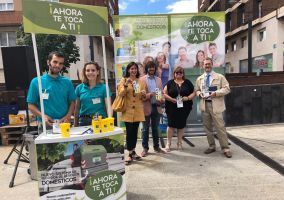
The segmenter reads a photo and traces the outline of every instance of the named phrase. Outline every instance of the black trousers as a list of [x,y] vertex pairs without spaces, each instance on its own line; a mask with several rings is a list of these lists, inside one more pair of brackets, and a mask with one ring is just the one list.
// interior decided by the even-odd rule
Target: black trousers
[[130,151],[134,150],[136,148],[137,140],[138,131],[139,125],[140,122],[125,122],[126,130],[126,142],[127,150]]

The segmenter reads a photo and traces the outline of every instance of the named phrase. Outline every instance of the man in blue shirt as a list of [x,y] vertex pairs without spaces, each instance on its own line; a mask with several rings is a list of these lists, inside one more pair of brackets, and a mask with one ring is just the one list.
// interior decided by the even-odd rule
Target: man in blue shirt
[[161,80],[159,77],[155,76],[157,67],[155,63],[151,61],[150,61],[146,64],[145,68],[145,72],[148,73],[142,77],[141,76],[141,80],[145,82],[146,86],[146,92],[147,92],[143,107],[144,107],[145,121],[143,122],[142,137],[142,142],[143,150],[141,154],[142,158],[148,155],[149,147],[149,129],[151,125],[152,132],[154,151],[157,153],[165,153],[165,151],[160,148],[159,143],[159,136],[158,129],[160,118],[160,116],[162,113],[161,105],[164,101],[162,97],[162,89],[163,89]]
[[[47,64],[49,68],[48,73],[41,76],[42,84],[42,88],[44,107],[44,119],[47,126],[51,126],[55,119],[59,120],[59,123],[66,122],[70,122],[71,117],[74,111],[75,100],[76,98],[74,88],[72,83],[69,79],[65,77],[60,75],[64,62],[64,58],[62,54],[58,52],[51,52],[48,57]],[[39,118],[41,118],[40,103],[40,99],[38,85],[38,79],[37,77],[32,80],[30,85],[27,99],[29,110],[35,115]]]

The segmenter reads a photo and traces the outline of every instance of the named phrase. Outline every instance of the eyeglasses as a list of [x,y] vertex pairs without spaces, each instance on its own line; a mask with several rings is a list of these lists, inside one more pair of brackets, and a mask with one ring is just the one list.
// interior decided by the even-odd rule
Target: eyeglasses
[[175,74],[180,74],[180,75],[184,73],[182,72],[175,72]]

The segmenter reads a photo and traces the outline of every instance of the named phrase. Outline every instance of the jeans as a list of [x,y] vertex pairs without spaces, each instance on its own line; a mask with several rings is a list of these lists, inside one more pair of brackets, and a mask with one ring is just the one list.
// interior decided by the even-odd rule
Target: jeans
[[156,105],[152,105],[152,108],[151,113],[149,116],[145,116],[145,121],[143,122],[142,135],[142,145],[144,149],[149,150],[149,143],[148,145],[149,139],[149,129],[151,123],[151,127],[153,140],[154,149],[158,149],[159,147],[159,137],[158,128],[160,119],[160,115],[158,112],[157,107]]

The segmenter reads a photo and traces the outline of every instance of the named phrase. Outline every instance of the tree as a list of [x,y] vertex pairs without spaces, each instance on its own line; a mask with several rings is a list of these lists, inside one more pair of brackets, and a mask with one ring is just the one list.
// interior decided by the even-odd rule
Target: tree
[[[39,64],[40,66],[42,71],[47,71],[48,69],[46,62],[48,54],[53,51],[58,51],[63,53],[65,58],[64,65],[62,72],[63,73],[68,73],[67,69],[70,68],[70,63],[75,63],[80,60],[79,57],[80,56],[79,51],[79,47],[74,44],[75,40],[76,42],[76,37],[72,35],[65,35],[41,34],[37,34],[36,37],[37,48],[38,50]],[[23,30],[23,26],[21,26],[18,31],[17,34],[17,45],[23,45],[32,46],[32,38],[30,33],[25,33]]]
[[67,149],[67,143],[52,143],[50,144],[43,144],[37,145],[37,155],[38,167],[39,171],[42,171],[47,169],[48,167],[53,165],[55,163],[64,160],[64,154]]

